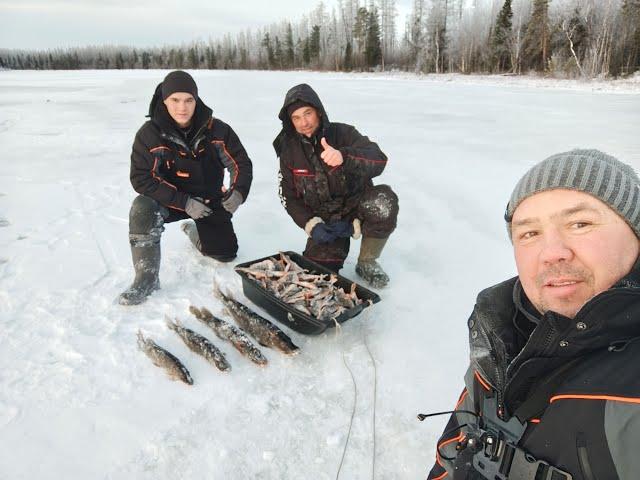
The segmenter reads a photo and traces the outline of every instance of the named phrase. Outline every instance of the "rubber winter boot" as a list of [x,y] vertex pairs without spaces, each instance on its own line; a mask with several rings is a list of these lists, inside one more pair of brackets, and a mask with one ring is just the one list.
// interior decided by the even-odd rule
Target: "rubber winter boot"
[[377,261],[387,241],[387,238],[381,238],[363,237],[358,260],[355,270],[357,274],[375,288],[382,288],[388,284],[389,278]]
[[156,244],[149,246],[131,246],[132,257],[135,273],[135,278],[131,286],[120,295],[119,299],[119,303],[123,305],[135,305],[143,303],[152,292],[160,288],[159,282],[160,254],[160,245]]

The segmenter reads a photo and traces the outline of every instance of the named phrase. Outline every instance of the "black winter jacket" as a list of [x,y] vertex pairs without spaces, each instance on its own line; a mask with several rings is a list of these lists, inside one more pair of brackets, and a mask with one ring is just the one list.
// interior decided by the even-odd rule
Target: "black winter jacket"
[[149,120],[140,128],[135,137],[131,158],[130,179],[133,187],[138,193],[151,197],[168,208],[184,211],[189,196],[198,196],[218,204],[223,196],[222,189],[225,168],[230,172],[230,187],[226,195],[230,195],[234,189],[240,192],[245,202],[248,196],[252,180],[252,163],[236,134],[229,125],[212,116],[212,111],[198,97],[191,128],[186,134],[180,129],[170,116],[162,100],[160,83],[156,89],[149,108]]
[[[518,279],[514,278],[481,292],[469,321],[471,363],[465,379],[466,386],[455,409],[475,412],[485,420],[491,416],[524,424],[524,433],[517,445],[531,455],[572,475],[574,480],[628,480],[640,478],[640,456],[637,452],[640,439],[640,268],[637,264],[629,274],[610,289],[593,298],[571,319],[552,312],[537,314],[526,298]],[[462,448],[470,435],[470,426],[478,421],[471,414],[457,413],[452,415],[438,446],[435,463],[427,479],[484,479],[471,464],[469,448]]]
[[[322,103],[316,93],[309,85],[301,84],[289,90],[279,115],[283,128],[272,144],[280,160],[279,185],[281,202],[296,224],[303,228],[310,219],[317,216],[327,221],[354,217],[358,202],[365,189],[372,184],[372,178],[381,174],[387,162],[387,158],[378,145],[359,133],[354,127],[346,124],[330,122]],[[314,106],[321,117],[321,126],[311,139],[297,133],[287,113],[287,108],[293,103],[300,100]],[[342,152],[344,163],[336,167],[331,167],[325,164],[320,157],[323,149],[319,142],[324,136],[329,144]]]

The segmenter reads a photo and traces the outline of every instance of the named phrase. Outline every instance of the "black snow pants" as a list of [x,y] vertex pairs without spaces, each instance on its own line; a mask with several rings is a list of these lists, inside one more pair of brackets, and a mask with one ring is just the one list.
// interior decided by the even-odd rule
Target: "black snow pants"
[[[159,243],[164,228],[163,224],[191,218],[184,212],[166,208],[151,198],[140,194],[134,200],[130,211],[129,230],[130,243],[134,246],[145,246]],[[213,209],[213,213],[207,217],[195,221],[201,244],[201,254],[215,258],[220,257],[234,257],[238,249],[237,239],[231,221],[232,215],[220,205],[208,205]]]
[[[388,185],[377,185],[367,189],[360,198],[356,212],[343,220],[352,221],[355,217],[361,221],[361,232],[364,237],[381,238],[388,238],[397,226],[397,218],[399,210],[399,204],[398,197]],[[351,238],[339,238],[329,244],[318,244],[309,236],[303,255],[311,260],[337,272],[342,268],[349,252]]]

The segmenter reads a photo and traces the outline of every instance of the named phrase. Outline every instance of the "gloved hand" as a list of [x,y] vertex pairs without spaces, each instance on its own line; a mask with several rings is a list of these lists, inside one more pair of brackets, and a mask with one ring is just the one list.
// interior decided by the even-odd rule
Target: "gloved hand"
[[229,213],[233,214],[244,201],[242,194],[236,190],[232,190],[230,194],[226,196],[222,201],[222,205],[224,209],[228,211]]
[[325,244],[333,242],[338,237],[331,227],[331,226],[323,222],[321,222],[314,227],[311,232],[311,237],[315,243],[320,244]]
[[192,218],[197,220],[209,216],[213,211],[209,207],[205,205],[201,197],[190,197],[187,201],[185,208],[186,213]]
[[351,236],[354,232],[353,228],[353,224],[345,220],[340,220],[336,221],[329,222],[329,227],[334,233],[337,238],[347,238]]

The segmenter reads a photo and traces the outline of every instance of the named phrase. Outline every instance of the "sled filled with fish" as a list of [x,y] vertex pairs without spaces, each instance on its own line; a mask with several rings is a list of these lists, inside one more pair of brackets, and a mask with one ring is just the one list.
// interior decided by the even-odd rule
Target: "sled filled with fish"
[[381,300],[376,293],[294,252],[289,251],[276,254],[240,264],[235,267],[236,272],[241,276],[244,295],[255,304],[264,309],[277,320],[296,331],[307,334],[318,334],[359,314],[364,309]]

